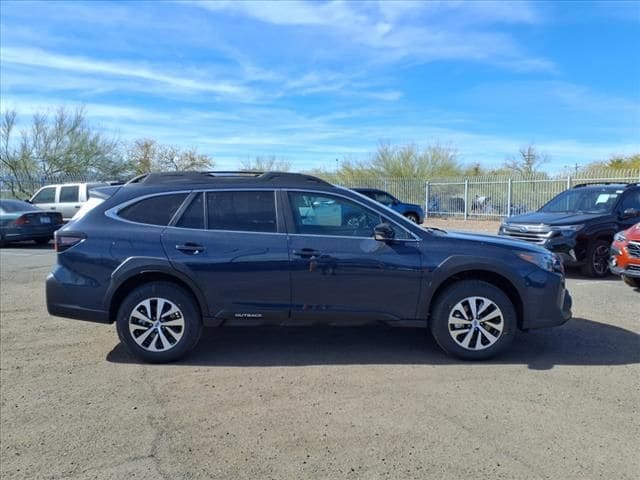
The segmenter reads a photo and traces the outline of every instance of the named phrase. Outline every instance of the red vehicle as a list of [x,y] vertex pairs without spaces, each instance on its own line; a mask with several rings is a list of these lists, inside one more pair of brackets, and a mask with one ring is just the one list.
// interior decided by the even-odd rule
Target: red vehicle
[[614,237],[614,241],[611,247],[611,251],[610,268],[613,273],[621,275],[623,280],[629,285],[636,288],[640,288],[640,222],[626,230],[618,233]]

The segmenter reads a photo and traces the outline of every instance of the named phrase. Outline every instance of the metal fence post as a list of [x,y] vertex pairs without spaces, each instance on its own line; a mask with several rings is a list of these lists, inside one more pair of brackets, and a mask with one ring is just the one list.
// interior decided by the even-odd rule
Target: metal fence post
[[429,202],[430,188],[429,181],[425,181],[425,218],[428,218],[429,214]]
[[468,181],[469,180],[465,179],[464,184],[464,220],[468,220]]
[[506,216],[509,217],[511,216],[512,206],[512,179],[511,176],[508,180],[507,204],[507,212]]
[[572,180],[572,179],[570,175],[567,177],[567,181],[566,188],[567,190],[571,188]]

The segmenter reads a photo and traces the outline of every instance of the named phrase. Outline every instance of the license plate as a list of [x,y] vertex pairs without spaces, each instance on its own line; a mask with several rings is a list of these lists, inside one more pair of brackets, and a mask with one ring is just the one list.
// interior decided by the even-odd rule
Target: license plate
[[51,222],[51,218],[47,216],[48,217],[40,217],[40,223],[43,224],[50,224]]

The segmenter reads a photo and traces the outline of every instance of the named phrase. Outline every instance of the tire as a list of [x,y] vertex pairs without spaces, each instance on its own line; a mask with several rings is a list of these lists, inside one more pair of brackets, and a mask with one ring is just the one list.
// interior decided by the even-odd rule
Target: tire
[[44,245],[48,244],[51,240],[53,238],[49,237],[45,237],[43,238],[38,238],[34,240],[37,245]]
[[[137,358],[150,363],[164,363],[174,361],[184,356],[195,347],[201,335],[202,329],[202,320],[200,310],[194,297],[182,287],[169,282],[153,282],[141,286],[132,291],[121,304],[116,321],[118,336],[129,352]],[[161,308],[161,325],[157,321],[157,307]]]
[[413,213],[408,213],[404,215],[405,217],[406,218],[412,222],[417,224],[419,223],[419,219],[417,215]]
[[640,278],[636,278],[627,276],[626,275],[622,275],[622,280],[623,278],[624,283],[634,288],[640,288]]
[[588,246],[584,265],[581,270],[582,274],[594,278],[603,278],[609,275],[609,256],[610,242],[603,240],[596,240]]
[[[509,347],[514,338],[517,327],[516,311],[510,299],[501,289],[489,283],[477,280],[464,280],[455,283],[444,290],[436,299],[432,310],[429,325],[432,334],[437,343],[446,353],[465,360],[484,360],[499,354]],[[474,303],[477,312],[475,316],[470,313]]]

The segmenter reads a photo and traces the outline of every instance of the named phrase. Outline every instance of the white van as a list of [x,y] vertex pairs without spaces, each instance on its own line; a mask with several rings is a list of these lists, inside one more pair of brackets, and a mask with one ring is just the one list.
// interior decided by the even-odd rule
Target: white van
[[50,185],[40,188],[29,201],[35,206],[46,211],[55,211],[62,214],[64,221],[69,221],[89,198],[89,193],[91,189],[107,185],[107,183],[74,183],[54,185]]

